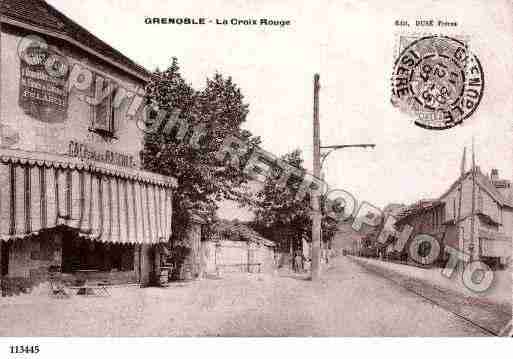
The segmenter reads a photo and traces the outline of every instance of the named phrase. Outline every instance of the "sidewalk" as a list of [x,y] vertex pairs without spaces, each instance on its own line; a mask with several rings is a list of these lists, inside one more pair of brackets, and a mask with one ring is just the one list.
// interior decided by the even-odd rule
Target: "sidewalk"
[[484,293],[476,293],[469,290],[464,286],[461,277],[462,269],[458,268],[450,279],[445,277],[441,274],[441,268],[425,269],[407,265],[394,263],[373,259],[354,257],[348,257],[355,263],[370,273],[386,278],[400,287],[415,294],[433,304],[470,321],[496,335],[502,332],[507,324],[511,321],[512,316],[511,297],[511,275],[509,271],[496,272],[496,279],[490,290]]
[[441,274],[443,268],[432,268],[426,269],[408,265],[374,259],[355,257],[351,257],[355,260],[361,263],[366,263],[404,275],[410,278],[418,279],[431,284],[431,285],[449,290],[455,291],[467,297],[485,299],[494,303],[502,305],[511,306],[512,300],[512,274],[511,269],[494,272],[494,281],[491,288],[487,291],[483,293],[476,293],[465,287],[462,278],[462,269],[460,265],[449,279]]

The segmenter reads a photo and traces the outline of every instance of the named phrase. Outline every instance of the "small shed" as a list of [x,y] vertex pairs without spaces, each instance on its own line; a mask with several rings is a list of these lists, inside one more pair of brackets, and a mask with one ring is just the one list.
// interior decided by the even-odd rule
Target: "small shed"
[[220,221],[215,224],[211,235],[202,242],[203,266],[206,273],[243,272],[255,273],[272,271],[276,267],[275,258],[275,243],[263,237],[248,226],[237,221]]

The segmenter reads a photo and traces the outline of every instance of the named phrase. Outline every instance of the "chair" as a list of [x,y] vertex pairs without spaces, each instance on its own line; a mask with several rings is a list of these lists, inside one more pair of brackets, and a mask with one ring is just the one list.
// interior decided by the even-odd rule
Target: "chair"
[[109,293],[108,287],[111,287],[112,285],[113,284],[109,281],[107,280],[103,280],[97,283],[97,287],[98,287],[96,292],[101,296],[110,296],[110,291]]
[[65,286],[63,282],[60,277],[60,269],[52,267],[49,270],[49,285],[50,289],[49,296],[55,298],[62,299],[69,298],[69,294],[65,290]]

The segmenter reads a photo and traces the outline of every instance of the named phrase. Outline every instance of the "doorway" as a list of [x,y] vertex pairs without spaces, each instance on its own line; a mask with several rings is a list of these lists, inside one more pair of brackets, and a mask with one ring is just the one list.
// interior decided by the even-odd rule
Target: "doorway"
[[0,254],[1,272],[1,276],[5,276],[8,275],[9,263],[9,252],[10,242],[4,242],[0,241]]

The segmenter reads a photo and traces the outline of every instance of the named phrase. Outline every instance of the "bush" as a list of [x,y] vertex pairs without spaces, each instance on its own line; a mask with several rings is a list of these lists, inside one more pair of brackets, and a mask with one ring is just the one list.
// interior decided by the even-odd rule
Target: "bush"
[[20,278],[2,278],[0,281],[1,293],[2,297],[17,295],[23,294],[30,293],[33,287],[34,287],[34,283],[30,280],[26,278]]

